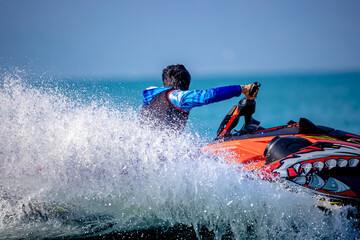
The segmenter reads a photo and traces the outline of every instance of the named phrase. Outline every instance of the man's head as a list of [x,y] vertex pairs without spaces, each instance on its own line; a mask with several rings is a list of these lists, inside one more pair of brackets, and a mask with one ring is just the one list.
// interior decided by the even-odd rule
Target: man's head
[[163,69],[162,78],[164,87],[169,87],[182,90],[188,90],[189,88],[191,77],[189,73],[183,65],[179,64],[177,65],[171,65]]

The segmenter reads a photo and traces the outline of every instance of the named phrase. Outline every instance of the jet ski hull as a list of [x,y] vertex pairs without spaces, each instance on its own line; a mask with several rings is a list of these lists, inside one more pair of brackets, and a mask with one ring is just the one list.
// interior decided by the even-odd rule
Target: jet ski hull
[[250,171],[256,174],[263,180],[285,182],[289,185],[297,187],[296,189],[304,190],[314,195],[327,197],[334,202],[349,202],[360,205],[360,136],[329,128],[315,125],[306,119],[301,119],[300,122],[254,132],[237,136],[236,134],[217,140],[206,147],[206,150],[222,156],[226,159],[229,164],[239,164],[239,171]]

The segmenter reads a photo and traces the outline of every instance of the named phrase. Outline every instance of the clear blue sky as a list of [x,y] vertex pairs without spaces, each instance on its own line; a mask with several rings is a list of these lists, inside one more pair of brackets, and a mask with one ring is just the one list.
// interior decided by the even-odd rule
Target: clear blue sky
[[0,63],[3,68],[10,66],[30,69],[34,71],[58,74],[107,76],[122,75],[130,76],[159,75],[164,66],[182,62],[193,74],[221,74],[281,72],[336,71],[360,71],[360,0],[250,0],[246,1],[236,0],[159,0],[120,0],[116,1],[92,0],[0,0]]

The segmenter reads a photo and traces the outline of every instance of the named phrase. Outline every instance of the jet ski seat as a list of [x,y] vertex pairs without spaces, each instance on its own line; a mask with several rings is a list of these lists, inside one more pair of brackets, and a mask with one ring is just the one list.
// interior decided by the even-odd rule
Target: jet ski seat
[[265,164],[267,165],[286,157],[287,156],[298,151],[302,148],[312,145],[312,143],[308,140],[304,138],[293,136],[289,136],[283,137],[275,136],[269,143],[266,148],[264,152],[264,156],[266,156],[266,160]]

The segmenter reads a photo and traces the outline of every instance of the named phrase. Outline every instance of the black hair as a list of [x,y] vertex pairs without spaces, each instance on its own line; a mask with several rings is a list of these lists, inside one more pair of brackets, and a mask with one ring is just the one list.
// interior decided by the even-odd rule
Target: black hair
[[173,65],[167,66],[164,70],[163,68],[162,78],[163,84],[165,87],[169,87],[182,90],[188,90],[189,88],[191,77],[190,73],[189,73],[183,65],[179,64],[175,65]]

